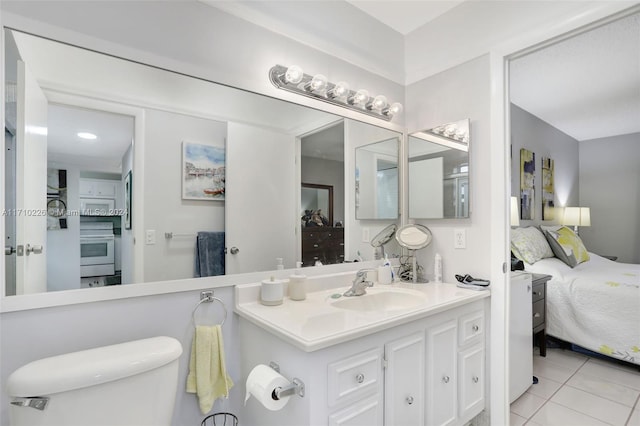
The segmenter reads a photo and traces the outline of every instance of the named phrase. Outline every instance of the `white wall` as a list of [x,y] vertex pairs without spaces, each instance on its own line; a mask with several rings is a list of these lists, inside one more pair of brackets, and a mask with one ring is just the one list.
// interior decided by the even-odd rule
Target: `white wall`
[[640,133],[628,134],[579,142],[579,196],[580,206],[591,207],[591,227],[580,227],[580,235],[589,250],[598,254],[618,256],[618,262],[640,264],[640,164]]
[[[474,276],[489,278],[491,255],[489,248],[491,233],[491,220],[492,206],[488,199],[490,188],[490,172],[492,167],[502,167],[492,163],[490,152],[490,129],[489,104],[490,100],[489,59],[486,55],[408,86],[406,91],[407,105],[407,123],[409,132],[435,127],[440,124],[456,121],[467,118],[471,119],[469,152],[470,186],[470,219],[415,220],[431,229],[433,240],[430,246],[417,252],[417,260],[425,269],[426,276],[433,275],[434,254],[439,253],[443,261],[443,281],[448,282],[455,282],[454,275],[462,273]],[[465,229],[467,249],[454,249],[453,245],[454,239],[452,231],[457,228]]]
[[[224,231],[224,227],[225,201],[196,200],[182,200],[182,145],[184,141],[195,143],[224,147],[227,130],[226,123],[162,111],[147,109],[145,113],[145,161],[144,178],[145,182],[144,207],[144,222],[145,230],[156,230],[156,245],[145,245],[144,256],[144,276],[146,282],[194,277],[195,245],[196,241],[195,234],[199,231]],[[169,240],[164,237],[165,232],[195,235],[190,237],[176,237]]]
[[542,221],[542,157],[554,159],[554,180],[555,192],[554,201],[556,207],[579,206],[579,145],[578,141],[526,111],[516,105],[511,104],[511,137],[512,149],[511,182],[511,196],[520,196],[520,149],[524,148],[535,153],[535,191],[534,220],[521,220],[520,227],[543,224],[547,225],[559,223],[559,213],[550,221]]

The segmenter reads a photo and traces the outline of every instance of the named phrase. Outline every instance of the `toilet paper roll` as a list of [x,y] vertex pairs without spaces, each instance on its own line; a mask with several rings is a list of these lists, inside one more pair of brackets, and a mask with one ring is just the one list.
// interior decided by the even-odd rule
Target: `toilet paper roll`
[[278,387],[284,387],[289,385],[289,381],[272,368],[263,364],[259,364],[252,369],[247,379],[246,385],[245,406],[251,395],[255,398],[267,409],[273,411],[277,411],[283,408],[288,403],[290,396],[285,396],[278,400],[274,399],[272,395],[273,391]]

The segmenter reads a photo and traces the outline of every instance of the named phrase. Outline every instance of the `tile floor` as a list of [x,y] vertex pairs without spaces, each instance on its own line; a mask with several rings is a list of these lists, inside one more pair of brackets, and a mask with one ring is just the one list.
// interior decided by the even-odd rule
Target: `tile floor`
[[534,354],[533,373],[539,379],[539,383],[531,386],[522,396],[511,404],[510,426],[582,426],[595,425],[640,426],[640,369],[595,358],[568,350],[548,348],[546,357],[540,357],[537,347]]

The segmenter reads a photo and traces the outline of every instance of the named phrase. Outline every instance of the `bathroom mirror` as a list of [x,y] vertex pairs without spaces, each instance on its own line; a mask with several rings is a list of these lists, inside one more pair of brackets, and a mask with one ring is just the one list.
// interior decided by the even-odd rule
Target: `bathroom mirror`
[[470,213],[469,206],[469,156],[470,134],[470,120],[466,119],[410,134],[408,151],[409,155],[408,178],[409,200],[409,217],[415,219],[449,219],[468,218]]
[[397,219],[399,205],[398,190],[399,186],[398,173],[398,160],[399,140],[397,136],[356,148],[355,156],[356,160],[355,179],[356,209],[356,219]]
[[[333,127],[339,134],[343,157],[328,174],[343,176],[341,189],[334,185],[333,222],[344,222],[344,260],[355,259],[359,251],[370,260],[374,256],[355,235],[363,235],[356,219],[353,152],[360,147],[386,140],[395,140],[395,160],[401,133],[326,112],[102,54],[12,30],[5,30],[5,72],[7,92],[5,146],[14,146],[18,157],[6,156],[6,169],[13,171],[5,189],[5,208],[45,214],[5,216],[6,240],[5,244],[6,282],[5,295],[80,289],[86,287],[193,278],[196,234],[201,231],[224,232],[228,253],[225,257],[226,274],[274,270],[277,258],[283,257],[285,268],[293,268],[301,256],[299,212],[302,182],[327,185],[319,177],[312,182],[305,180],[305,165],[289,159],[301,157],[301,141],[313,133]],[[89,144],[92,157],[74,149],[64,151],[43,145],[46,155],[30,158],[22,150],[24,137],[45,144],[48,136],[73,123],[88,127],[88,121],[77,119],[86,114],[100,116],[106,128],[121,128],[112,123],[123,121],[126,132],[108,136],[100,134],[82,140],[76,133],[90,133],[88,129],[74,129],[73,142]],[[107,258],[116,273],[104,273],[99,276],[81,277],[82,259],[91,252],[91,257]],[[33,117],[19,104],[27,80],[49,116]],[[66,217],[47,217],[49,198],[62,202],[64,195]],[[105,233],[111,243],[81,246],[80,239]],[[109,157],[103,150],[117,140],[124,149]],[[327,160],[327,150],[315,149],[303,156]],[[202,189],[194,193],[188,189],[190,179],[202,179]],[[91,210],[108,214],[80,215],[82,203],[93,206]],[[33,191],[22,179],[38,175]],[[29,255],[18,256],[16,250],[29,244]],[[389,223],[366,226],[375,233]],[[60,109],[72,111],[71,118],[61,118]],[[32,227],[26,219],[45,219]],[[25,234],[28,229],[38,229],[41,235]],[[30,173],[16,169],[27,162]],[[360,200],[368,204],[367,195],[360,194]],[[216,179],[216,185],[210,185],[207,179]],[[57,224],[48,230],[47,222]]]

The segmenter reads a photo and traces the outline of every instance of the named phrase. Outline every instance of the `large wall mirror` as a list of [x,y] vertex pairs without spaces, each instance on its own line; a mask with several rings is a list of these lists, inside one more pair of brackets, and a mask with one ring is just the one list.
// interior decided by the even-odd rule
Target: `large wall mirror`
[[441,125],[434,128],[412,133],[409,137],[409,162],[408,171],[409,203],[409,217],[415,219],[436,219],[469,218],[469,153],[470,137],[469,118],[461,121]]
[[[301,208],[303,204],[302,183],[333,188],[333,216],[328,227],[343,229],[342,254],[335,262],[351,261],[361,254],[365,261],[373,259],[373,246],[361,241],[360,222],[356,220],[355,151],[360,147],[391,140],[395,144],[396,162],[400,133],[314,109],[90,51],[5,28],[5,71],[7,92],[5,126],[6,168],[5,209],[13,214],[5,215],[6,296],[124,284],[190,278],[207,275],[206,268],[193,268],[203,250],[222,253],[215,270],[230,274],[274,270],[280,257],[287,269],[302,260]],[[372,236],[397,218],[397,209],[386,221],[366,224]],[[359,203],[367,203],[368,194],[359,193]]]

